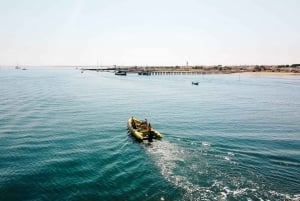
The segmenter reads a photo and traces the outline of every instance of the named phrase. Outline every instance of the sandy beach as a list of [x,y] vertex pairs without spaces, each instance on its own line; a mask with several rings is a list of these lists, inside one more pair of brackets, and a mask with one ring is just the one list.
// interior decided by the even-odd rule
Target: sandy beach
[[265,75],[269,76],[270,75],[275,76],[273,75],[279,76],[283,76],[287,75],[298,76],[300,75],[300,73],[284,72],[242,72],[239,74],[254,75]]

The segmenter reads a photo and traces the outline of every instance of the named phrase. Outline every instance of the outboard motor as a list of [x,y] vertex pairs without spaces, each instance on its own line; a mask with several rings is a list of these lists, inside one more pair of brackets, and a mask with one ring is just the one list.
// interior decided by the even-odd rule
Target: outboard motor
[[148,134],[148,142],[153,142],[154,135],[152,131],[151,130]]

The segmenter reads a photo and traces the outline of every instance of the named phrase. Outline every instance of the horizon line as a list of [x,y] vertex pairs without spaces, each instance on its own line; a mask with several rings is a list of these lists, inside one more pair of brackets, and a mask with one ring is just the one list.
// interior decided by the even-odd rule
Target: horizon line
[[29,65],[1,65],[0,63],[0,67],[17,67],[15,66],[24,67],[99,67],[97,68],[106,67],[149,67],[192,67],[201,66],[205,67],[218,66],[229,66],[233,67],[244,66],[284,66],[288,65],[289,66],[297,64],[300,66],[300,62],[296,63],[294,63],[288,64],[290,63],[280,64],[232,64],[228,65],[218,64],[211,64],[209,65],[205,64],[187,65],[146,65],[148,64],[140,65],[118,65],[114,64],[106,65],[78,65],[74,64],[70,65]]

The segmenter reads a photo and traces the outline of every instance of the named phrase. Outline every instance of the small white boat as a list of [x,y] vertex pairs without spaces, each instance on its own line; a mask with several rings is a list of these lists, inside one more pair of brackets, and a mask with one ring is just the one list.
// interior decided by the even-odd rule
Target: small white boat
[[116,70],[115,75],[123,76],[126,76],[127,75],[126,71],[117,71]]

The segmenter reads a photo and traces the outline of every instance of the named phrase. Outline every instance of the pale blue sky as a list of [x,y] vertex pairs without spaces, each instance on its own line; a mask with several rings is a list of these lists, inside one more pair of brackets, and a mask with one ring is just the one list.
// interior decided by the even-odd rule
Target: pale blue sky
[[155,0],[63,0],[0,0],[0,65],[68,65],[96,65],[98,60],[99,65],[184,65],[188,60],[190,65],[208,65],[221,64],[225,65],[254,64],[285,64],[300,63],[300,0],[294,0]]

